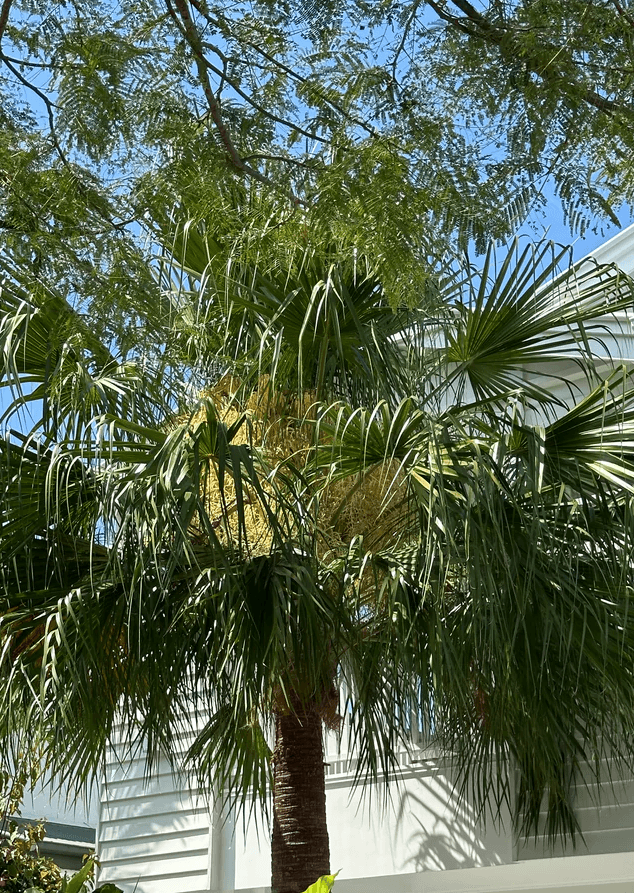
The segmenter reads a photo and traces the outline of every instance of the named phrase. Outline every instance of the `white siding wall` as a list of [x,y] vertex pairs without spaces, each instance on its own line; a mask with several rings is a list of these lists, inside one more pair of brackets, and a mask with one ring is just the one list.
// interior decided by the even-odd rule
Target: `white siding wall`
[[126,891],[142,893],[197,893],[210,890],[211,818],[206,799],[181,780],[174,777],[167,764],[159,764],[150,781],[144,780],[144,762],[141,756],[122,765],[112,760],[106,770],[106,780],[102,787],[100,818],[98,828],[98,852],[101,864],[100,881],[113,880]]
[[[634,776],[628,771],[619,772],[613,769],[611,782],[603,782],[600,791],[597,785],[578,781],[574,791],[575,810],[581,830],[581,835],[575,842],[559,843],[551,849],[543,840],[525,839],[518,840],[517,859],[528,860],[549,856],[592,855],[634,851]],[[608,776],[604,767],[604,778]],[[634,880],[631,888],[634,892]]]
[[[350,792],[350,775],[334,771],[327,776],[327,806],[333,870],[342,869],[335,889],[340,893],[503,893],[543,889],[555,893],[581,891],[631,893],[634,889],[634,779],[627,776],[613,786],[604,785],[599,809],[595,790],[579,787],[576,800],[585,841],[550,851],[542,843],[515,840],[508,818],[502,827],[477,823],[468,803],[457,801],[448,767],[431,757],[412,764],[404,754],[402,782],[389,788],[387,805],[380,785],[362,800]],[[242,820],[221,820],[198,793],[172,777],[167,766],[150,784],[143,780],[143,761],[133,761],[124,770],[113,765],[102,796],[99,851],[102,867],[99,881],[113,880],[128,893],[199,893],[203,891],[265,893],[270,882],[270,847],[266,824],[261,815],[245,827]]]
[[[223,823],[201,795],[173,777],[166,765],[147,783],[143,778],[143,760],[133,760],[124,767],[111,763],[108,779],[103,788],[99,829],[100,882],[114,881],[128,893],[193,893],[212,890],[262,890],[270,884],[270,847],[267,824],[261,813],[246,826],[231,817]],[[348,881],[440,870],[503,864],[512,860],[512,840],[507,831],[479,828],[467,804],[457,804],[448,772],[434,759],[412,766],[404,753],[402,780],[386,789],[381,784],[365,794],[364,800],[351,794],[349,773],[332,771],[327,778],[327,805],[333,870],[342,869],[342,878]]]

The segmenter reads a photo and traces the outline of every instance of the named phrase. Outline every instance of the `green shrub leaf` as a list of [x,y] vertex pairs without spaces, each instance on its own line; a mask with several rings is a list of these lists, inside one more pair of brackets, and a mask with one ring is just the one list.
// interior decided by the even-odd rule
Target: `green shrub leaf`
[[339,872],[334,873],[336,874],[326,875],[322,876],[305,891],[305,893],[330,893],[334,884],[336,878]]

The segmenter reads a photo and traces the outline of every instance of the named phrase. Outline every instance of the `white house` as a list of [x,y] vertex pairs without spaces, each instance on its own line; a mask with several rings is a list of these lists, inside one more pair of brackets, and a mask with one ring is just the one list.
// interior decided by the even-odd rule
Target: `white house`
[[[559,845],[551,852],[541,841],[516,838],[508,820],[500,825],[477,823],[468,802],[455,799],[450,768],[424,747],[402,755],[401,785],[390,787],[390,803],[382,809],[382,790],[364,801],[350,794],[350,768],[347,753],[338,751],[334,739],[327,740],[327,802],[332,869],[341,869],[335,893],[502,893],[522,891],[634,893],[634,777],[624,777],[611,788],[605,786],[598,809],[596,788],[579,785],[575,803],[584,838],[576,847]],[[143,780],[143,758],[123,764],[112,755],[102,788],[97,837],[101,881],[113,880],[128,893],[200,893],[208,891],[266,893],[270,876],[270,853],[266,828],[253,822],[245,827],[240,817],[221,815],[218,807],[185,784],[174,779],[166,763],[149,783]],[[634,319],[622,313],[610,322],[610,329],[598,351],[604,350],[614,357],[634,358]],[[598,261],[617,263],[626,273],[634,273],[634,225],[618,234],[593,254]],[[544,373],[543,382],[556,389],[565,387],[560,378]],[[572,364],[566,375],[577,374]]]

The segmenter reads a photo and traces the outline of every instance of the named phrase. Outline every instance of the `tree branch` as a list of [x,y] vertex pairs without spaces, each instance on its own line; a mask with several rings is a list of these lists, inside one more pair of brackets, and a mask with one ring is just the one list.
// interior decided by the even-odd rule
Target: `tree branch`
[[272,121],[297,132],[310,139],[313,139],[327,145],[331,144],[329,140],[314,133],[306,130],[299,125],[293,122],[279,117],[275,115],[259,103],[251,96],[241,89],[232,79],[227,76],[226,72],[221,71],[208,61],[207,63],[208,69],[221,78],[240,96],[256,110]]
[[[575,93],[589,105],[612,117],[622,116],[629,120],[634,120],[634,110],[620,103],[603,96],[594,90],[563,75],[561,69],[555,65],[554,61],[544,64],[542,57],[538,58],[523,51],[521,61],[528,71],[533,73],[546,82],[564,84],[569,95]],[[448,12],[433,0],[428,0],[429,4],[441,18],[471,37],[496,45],[504,58],[508,57],[508,52],[504,47],[504,39],[514,33],[511,24],[503,28],[494,25],[467,0],[450,0],[454,5],[464,13],[466,21]],[[541,47],[550,51],[552,61],[558,56],[563,49],[554,45]]]
[[391,64],[392,72],[392,76],[395,83],[398,83],[397,72],[398,61],[403,50],[411,27],[415,19],[422,0],[414,0],[406,22],[403,28],[402,36],[396,49]]
[[35,93],[45,106],[49,123],[50,136],[54,149],[63,165],[75,175],[76,188],[87,198],[96,214],[115,230],[124,230],[136,217],[118,222],[114,220],[90,198],[82,182],[76,175],[74,169],[62,147],[57,136],[53,111],[57,107],[46,94],[33,84],[17,69],[12,60],[0,51],[0,61],[4,63],[18,81],[28,89]]
[[[167,8],[172,18],[194,54],[199,79],[206,99],[210,114],[226,150],[229,161],[235,169],[257,181],[271,187],[275,187],[273,181],[245,162],[237,150],[222,117],[220,105],[213,92],[209,76],[210,65],[205,56],[201,39],[189,11],[186,0],[172,0],[166,0]],[[291,192],[292,199],[299,204],[300,200]]]
[[451,0],[467,17],[471,21],[477,24],[486,31],[493,30],[497,30],[488,20],[488,19],[476,10],[468,0]]
[[[263,58],[298,83],[307,84],[309,79],[303,76],[266,51],[262,46],[252,42],[233,37],[239,44],[255,51]],[[372,125],[350,113],[339,104],[330,98],[318,87],[312,86],[313,91],[322,101],[340,114],[347,120],[366,131],[370,136],[379,137],[379,133]],[[204,17],[210,25],[221,29],[221,23],[215,18],[195,0],[189,0]],[[219,48],[205,40],[201,45],[209,48],[219,56],[223,62],[230,60]],[[416,0],[417,6],[422,0]],[[256,64],[252,62],[247,64]]]
[[627,12],[622,6],[619,0],[611,0],[618,13],[622,17],[628,22],[630,26],[634,27],[634,17]]
[[302,167],[311,170],[313,169],[313,165],[295,158],[287,157],[289,156],[263,153],[253,153],[247,156],[242,159],[246,162],[257,159],[283,162],[295,167]]
[[427,0],[428,5],[433,9],[440,18],[455,27],[462,32],[472,37],[479,37],[478,32],[466,26],[462,20],[456,16],[452,15],[443,8],[439,3],[434,0]]
[[[31,60],[16,58],[2,53],[2,58],[10,61],[17,65],[21,65],[30,68],[36,68],[50,71],[51,67],[50,63],[35,62]],[[80,65],[70,64],[69,62],[68,67],[72,69],[79,69]]]
[[0,43],[1,43],[8,21],[12,0],[4,0],[2,7],[0,11]]
[[[363,120],[351,114],[339,104],[329,98],[317,87],[313,86],[316,95],[332,108],[353,124],[360,127],[373,137],[378,137],[379,133],[374,127]],[[249,47],[299,83],[303,84],[307,84],[309,79],[301,75],[270,54],[262,47],[250,42],[244,42],[244,46]]]
[[29,81],[10,60],[9,58],[0,52],[0,59],[17,79],[28,89],[35,93],[45,106],[49,123],[49,127],[54,148],[63,164],[66,166],[70,166],[67,158],[58,140],[56,132],[53,111],[54,105],[46,94]]

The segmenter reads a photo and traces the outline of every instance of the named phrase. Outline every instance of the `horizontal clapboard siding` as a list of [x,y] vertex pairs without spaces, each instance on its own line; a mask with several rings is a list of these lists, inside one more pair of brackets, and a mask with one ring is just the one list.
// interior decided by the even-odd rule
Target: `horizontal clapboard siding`
[[[514,839],[508,822],[499,830],[480,828],[467,802],[457,802],[450,767],[427,746],[417,754],[399,753],[403,786],[393,788],[393,810],[381,814],[381,795],[361,810],[349,796],[356,763],[355,755],[347,750],[346,736],[326,735],[325,755],[327,796],[333,867],[344,867],[344,877],[366,884],[381,876],[418,878],[415,893],[426,889],[432,875],[475,870],[514,864],[520,872],[538,868],[537,859],[634,853],[634,777],[626,773],[601,786],[579,783],[575,790],[575,805],[583,835],[576,847],[558,844],[551,850],[540,841]],[[173,774],[167,762],[155,766],[151,780],[145,780],[145,762],[142,754],[133,760],[111,759],[102,788],[98,851],[101,862],[100,882],[113,881],[127,893],[197,893],[264,890],[270,876],[270,847],[264,815],[246,827],[239,813],[222,824],[204,792]],[[424,733],[412,722],[416,742],[424,744]],[[562,870],[576,861],[557,861]],[[372,893],[359,887],[347,893]]]
[[107,767],[105,780],[102,786],[98,851],[101,867],[99,877],[101,884],[111,880],[128,893],[201,893],[209,890],[211,818],[207,798],[172,773],[167,763],[157,766],[149,782],[144,778],[145,763],[141,757],[123,764],[113,759]]

